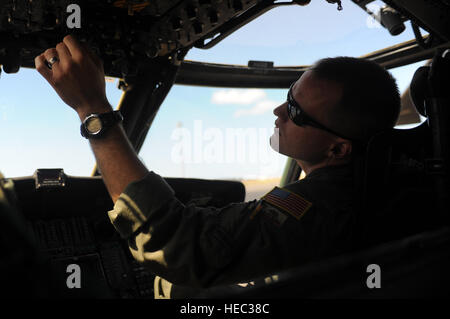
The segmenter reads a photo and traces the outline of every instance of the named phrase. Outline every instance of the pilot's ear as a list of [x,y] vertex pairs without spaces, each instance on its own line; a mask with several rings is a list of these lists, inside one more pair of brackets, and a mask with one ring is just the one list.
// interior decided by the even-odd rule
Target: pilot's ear
[[350,141],[344,140],[334,144],[330,146],[329,156],[334,158],[341,159],[347,158],[351,155],[352,151],[352,144]]

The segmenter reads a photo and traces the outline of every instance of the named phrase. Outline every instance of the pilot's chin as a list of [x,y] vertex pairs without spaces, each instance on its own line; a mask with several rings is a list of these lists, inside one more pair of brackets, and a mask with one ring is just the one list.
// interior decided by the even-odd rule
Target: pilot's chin
[[280,139],[279,128],[275,128],[274,131],[274,132],[270,138],[270,145],[272,149],[279,153],[281,153],[280,144]]

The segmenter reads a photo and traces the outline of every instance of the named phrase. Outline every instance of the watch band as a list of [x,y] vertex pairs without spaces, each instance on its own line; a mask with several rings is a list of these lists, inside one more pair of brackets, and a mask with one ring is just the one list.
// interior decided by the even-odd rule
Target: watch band
[[[81,124],[80,128],[80,132],[82,136],[88,139],[91,138],[99,138],[103,136],[109,128],[122,121],[123,121],[123,117],[120,111],[116,110],[117,111],[113,111],[105,113],[95,113],[89,114]],[[98,118],[101,123],[101,128],[99,132],[95,134],[89,132],[86,126],[87,121],[91,120],[93,118]]]

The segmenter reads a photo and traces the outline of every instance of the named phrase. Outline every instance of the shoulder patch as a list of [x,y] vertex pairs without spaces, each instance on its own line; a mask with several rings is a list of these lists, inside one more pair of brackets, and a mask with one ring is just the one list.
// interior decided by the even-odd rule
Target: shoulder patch
[[263,200],[279,208],[288,213],[298,220],[306,213],[312,205],[312,203],[308,201],[301,196],[290,191],[286,189],[276,187],[261,198]]

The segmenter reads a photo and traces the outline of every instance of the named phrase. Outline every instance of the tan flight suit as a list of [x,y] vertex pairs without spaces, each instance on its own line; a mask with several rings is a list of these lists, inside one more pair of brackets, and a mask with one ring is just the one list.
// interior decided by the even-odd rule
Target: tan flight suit
[[317,169],[309,174],[306,178],[276,190],[281,196],[288,195],[291,200],[286,206],[283,198],[274,197],[242,203],[234,203],[221,208],[188,206],[183,205],[174,195],[174,190],[158,175],[151,171],[144,179],[129,184],[117,201],[113,210],[109,211],[109,216],[114,226],[123,238],[127,239],[130,250],[135,259],[142,263],[156,275],[155,288],[156,297],[170,297],[172,286],[203,288],[219,285],[230,285],[277,273],[282,270],[302,265],[309,261],[338,253],[347,250],[351,244],[352,227],[354,219],[352,205],[354,201],[353,173],[351,165],[345,165]]

